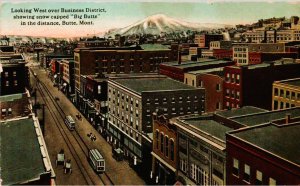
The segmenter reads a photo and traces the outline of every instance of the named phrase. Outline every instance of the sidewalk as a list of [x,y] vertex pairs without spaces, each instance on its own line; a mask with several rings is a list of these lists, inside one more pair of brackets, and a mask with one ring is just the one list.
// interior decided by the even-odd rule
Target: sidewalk
[[[54,96],[58,97],[60,105],[65,112],[73,116],[73,118],[76,118],[76,129],[79,133],[82,138],[89,148],[97,148],[101,153],[104,157],[106,162],[106,173],[111,179],[115,185],[145,185],[145,183],[129,165],[127,161],[123,161],[117,162],[112,156],[112,149],[110,145],[106,141],[83,116],[81,121],[77,120],[76,115],[79,112],[73,104],[67,99],[65,95],[56,89],[52,92]],[[48,77],[45,70],[38,70],[42,80],[47,86],[53,86],[53,84]],[[91,133],[96,136],[96,141],[92,141],[86,134]]]

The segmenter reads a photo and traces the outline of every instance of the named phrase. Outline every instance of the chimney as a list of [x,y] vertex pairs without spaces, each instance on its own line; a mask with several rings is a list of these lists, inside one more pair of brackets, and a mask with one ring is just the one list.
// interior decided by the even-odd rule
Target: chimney
[[291,122],[291,114],[289,113],[287,114],[286,115],[285,120],[285,124],[287,124]]
[[178,52],[178,64],[181,64],[181,49],[179,49]]

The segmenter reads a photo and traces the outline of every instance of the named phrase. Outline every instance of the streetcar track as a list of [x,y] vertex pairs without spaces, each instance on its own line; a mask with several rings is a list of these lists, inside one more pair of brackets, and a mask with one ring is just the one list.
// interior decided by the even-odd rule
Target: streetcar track
[[[59,104],[56,102],[55,98],[48,89],[44,82],[40,81],[38,77],[36,75],[34,76],[38,81],[39,83],[36,85],[42,86],[45,91],[50,99],[52,104],[53,104],[61,118],[64,120],[66,114]],[[87,158],[88,156],[88,152],[89,148],[87,144],[84,141],[82,137],[77,130],[75,126],[75,133],[71,132],[70,132],[76,141],[81,150],[85,155]],[[98,173],[97,175],[105,185],[114,185],[113,182],[106,172],[104,172],[104,174],[99,175]],[[58,127],[61,134],[62,134],[62,130],[61,132],[62,129],[69,141],[70,143],[70,140],[64,129],[65,126],[66,129],[65,123],[64,126],[60,125],[61,129],[58,126],[57,122],[55,122],[56,126]],[[79,161],[83,168],[85,169],[77,153],[75,152],[79,159]],[[75,161],[78,166],[79,167],[80,167],[73,154],[72,154]],[[93,182],[90,176],[86,170],[86,173],[91,181]],[[41,96],[45,103],[46,98],[45,97],[45,96]],[[47,106],[51,115],[50,108],[51,107]],[[31,73],[34,74],[33,70],[31,68]],[[42,92],[42,88],[40,86],[40,92]],[[70,149],[69,144],[68,142],[67,144],[69,149]],[[56,115],[56,120],[58,121],[57,117]],[[81,169],[80,168],[81,173],[83,173]],[[65,137],[63,137],[66,142]],[[108,182],[104,180],[108,180],[109,184]],[[86,179],[87,183],[89,182]],[[74,146],[71,142],[72,146]],[[55,113],[54,111],[51,112]],[[45,95],[44,92],[43,95]]]

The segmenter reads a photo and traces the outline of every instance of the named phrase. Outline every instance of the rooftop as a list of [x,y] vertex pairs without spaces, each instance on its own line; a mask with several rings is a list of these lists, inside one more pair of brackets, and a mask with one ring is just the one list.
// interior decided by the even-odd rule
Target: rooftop
[[216,74],[214,73],[219,74],[220,72],[224,73],[223,72],[224,67],[220,67],[216,68],[206,69],[203,70],[189,71],[188,74],[195,74],[193,75],[202,74],[209,73]]
[[161,76],[163,77],[142,77],[126,78],[114,79],[114,81],[121,85],[138,93],[139,95],[143,92],[150,91],[158,91],[183,90],[187,90],[197,89],[177,81]]
[[300,140],[294,140],[299,138],[300,123],[296,124],[284,125],[280,127],[272,124],[266,124],[266,125],[249,128],[245,130],[241,130],[234,132],[230,133],[230,135],[234,136],[263,149],[282,158],[300,165]]
[[225,136],[226,132],[232,131],[233,129],[213,120],[214,119],[206,119],[200,116],[199,118],[184,119],[183,122],[184,122],[195,127],[200,130],[209,134],[215,137],[221,139],[219,140],[225,141]]
[[143,50],[170,50],[170,45],[155,44],[144,44],[140,45]]
[[223,111],[217,111],[216,114],[227,118],[231,117],[240,116],[251,114],[260,113],[268,112],[268,110],[263,109],[251,106],[246,106],[236,109],[229,110]]
[[296,79],[291,79],[279,81],[277,81],[277,83],[286,84],[288,85],[300,87],[300,78],[294,78]]
[[299,117],[300,115],[300,107],[297,107],[293,108],[283,110],[262,112],[262,113],[251,114],[244,116],[230,117],[232,118],[230,119],[244,125],[251,126],[267,123],[268,123],[274,120],[282,119],[286,117],[286,114],[291,114],[291,117]]
[[194,67],[198,67],[210,65],[217,64],[223,64],[232,63],[232,61],[219,60],[213,59],[202,59],[199,61],[191,61],[183,62],[180,64],[178,64],[178,61],[168,62],[163,63],[162,65],[166,66],[170,66],[183,69],[185,68]]
[[12,101],[16,100],[21,99],[23,98],[23,94],[21,93],[17,94],[12,94],[0,96],[0,101],[1,103],[6,102]]
[[41,152],[41,144],[39,143],[40,139],[38,139],[34,121],[32,118],[22,118],[6,121],[0,122],[1,144],[0,148],[1,152],[1,159],[0,163],[2,184],[6,185],[26,183],[27,182],[35,179],[39,179],[41,174],[50,173],[50,168],[44,164],[44,160],[43,156],[47,156]]

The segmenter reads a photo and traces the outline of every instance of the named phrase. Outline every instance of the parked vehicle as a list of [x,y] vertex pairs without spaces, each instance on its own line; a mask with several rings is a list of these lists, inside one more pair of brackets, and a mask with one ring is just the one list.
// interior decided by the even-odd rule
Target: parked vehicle
[[112,152],[113,154],[113,158],[117,160],[118,161],[122,161],[123,160],[123,156],[124,152],[123,153],[122,149],[118,148],[117,149],[113,149]]
[[105,170],[105,160],[101,154],[97,149],[90,149],[88,154],[88,158],[89,162],[93,168],[97,173],[103,173]]
[[60,165],[64,165],[65,161],[65,156],[64,151],[62,148],[58,154],[57,153],[56,162],[56,166]]
[[73,118],[71,117],[73,116],[68,115],[67,117],[66,115],[65,122],[65,123],[70,130],[74,130],[75,128],[75,122]]
[[66,173],[70,173],[71,175],[72,171],[71,161],[69,158],[66,162],[65,160],[64,167],[64,171],[65,175]]

